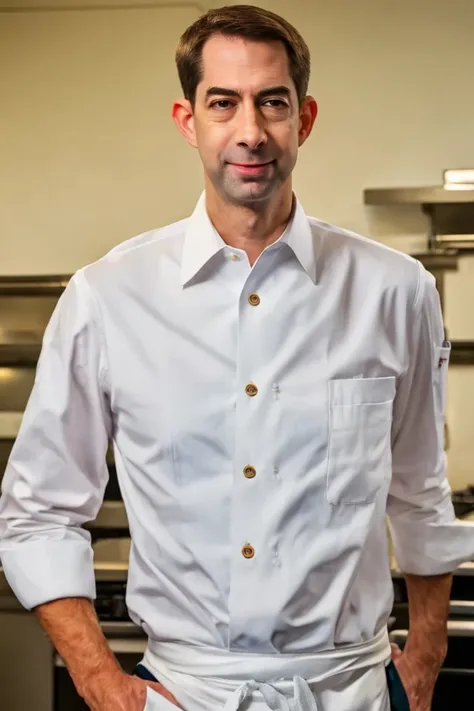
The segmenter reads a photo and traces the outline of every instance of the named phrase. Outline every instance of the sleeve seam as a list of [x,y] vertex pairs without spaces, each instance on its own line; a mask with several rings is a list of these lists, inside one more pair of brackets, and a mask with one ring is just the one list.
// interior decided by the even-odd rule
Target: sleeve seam
[[101,311],[95,295],[85,276],[84,270],[82,270],[75,275],[80,277],[88,292],[91,301],[93,305],[93,313],[91,314],[99,336],[100,342],[100,347],[103,358],[102,359],[102,366],[99,372],[99,384],[109,390],[110,381],[109,376],[108,357],[107,348],[103,326],[103,321]]
[[[420,311],[421,307],[422,298],[424,290],[422,287],[422,271],[424,268],[422,264],[416,259],[417,267],[417,282],[413,302],[412,306],[414,314],[418,315]],[[416,313],[418,310],[418,314]]]
[[[423,266],[418,260],[414,260],[417,266],[417,279],[415,291],[411,307],[413,322],[413,330],[416,326],[420,326],[417,322],[421,312],[422,296],[423,298],[424,290],[422,280],[422,272]],[[410,368],[410,360],[408,357],[406,368],[398,375],[397,382],[400,383],[407,374]]]

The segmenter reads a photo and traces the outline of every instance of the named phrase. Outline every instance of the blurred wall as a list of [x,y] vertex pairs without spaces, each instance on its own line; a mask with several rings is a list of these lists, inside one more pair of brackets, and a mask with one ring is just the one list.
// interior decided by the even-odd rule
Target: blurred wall
[[[178,135],[170,118],[171,100],[180,93],[172,56],[180,34],[200,13],[205,4],[173,0],[162,3],[121,0],[13,0],[1,2],[0,27],[0,201],[0,272],[4,274],[69,272],[98,257],[123,239],[190,214],[203,184],[198,157]],[[424,249],[427,224],[418,208],[366,208],[361,201],[364,187],[410,186],[440,184],[445,167],[474,167],[474,94],[472,90],[474,3],[470,0],[357,0],[270,0],[257,3],[282,14],[301,30],[312,50],[313,70],[310,89],[320,103],[320,114],[314,134],[302,150],[294,184],[308,213],[371,236],[406,252]],[[455,488],[474,481],[474,439],[469,422],[474,414],[474,368],[451,367],[449,380],[450,478]],[[458,272],[447,276],[446,321],[451,339],[474,338],[474,258],[464,259]],[[225,4],[211,0],[206,7]]]

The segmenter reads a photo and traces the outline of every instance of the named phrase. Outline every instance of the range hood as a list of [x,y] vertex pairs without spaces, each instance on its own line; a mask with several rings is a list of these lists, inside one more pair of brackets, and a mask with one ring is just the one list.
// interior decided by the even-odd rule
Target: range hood
[[[443,172],[443,184],[431,187],[367,188],[363,194],[364,204],[374,206],[388,206],[418,205],[428,218],[427,242],[426,250],[413,255],[435,276],[442,306],[444,311],[445,279],[445,272],[457,270],[459,259],[466,255],[474,253],[474,169],[448,169]],[[446,337],[452,342],[451,365],[474,365],[474,340],[453,341],[447,332]]]
[[370,205],[408,204],[431,205],[447,204],[460,205],[474,203],[474,169],[448,169],[443,171],[443,182],[442,186],[405,188],[372,188],[364,190],[364,203]]

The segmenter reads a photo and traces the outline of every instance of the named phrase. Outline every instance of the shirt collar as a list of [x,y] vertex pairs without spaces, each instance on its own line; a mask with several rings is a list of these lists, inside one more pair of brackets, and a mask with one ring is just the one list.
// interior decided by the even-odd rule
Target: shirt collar
[[314,238],[308,218],[302,206],[294,195],[294,206],[292,215],[285,230],[279,239],[276,244],[280,242],[286,243],[291,249],[305,271],[314,283],[316,283],[317,274],[316,267],[316,258]]
[[[213,225],[207,213],[205,201],[205,192],[202,192],[194,211],[189,219],[185,234],[182,257],[180,279],[181,286],[186,285],[217,254],[228,247]],[[308,219],[300,203],[295,196],[293,212],[288,224],[280,238],[273,244],[285,243],[289,246],[304,269],[313,282],[316,283],[316,262],[313,236]]]
[[225,248],[226,244],[214,227],[207,213],[205,201],[205,192],[203,192],[198,201],[194,211],[189,219],[185,233],[181,265],[181,275],[180,282],[183,287],[186,284],[197,275],[197,274],[214,256]]

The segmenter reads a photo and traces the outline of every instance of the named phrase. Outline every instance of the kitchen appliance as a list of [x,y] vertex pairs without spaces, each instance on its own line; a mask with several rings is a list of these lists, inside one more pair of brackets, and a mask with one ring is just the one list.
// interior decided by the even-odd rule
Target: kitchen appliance
[[[364,204],[375,207],[418,206],[426,216],[428,232],[426,242],[426,250],[415,255],[435,277],[444,312],[446,272],[456,271],[463,256],[474,254],[474,169],[453,169],[443,171],[443,184],[431,187],[369,188],[364,190]],[[474,340],[453,340],[446,331],[446,338],[451,341],[451,353],[450,364],[455,365],[474,365]]]
[[457,490],[452,493],[452,499],[456,517],[465,520],[474,520],[474,486],[469,486],[462,490]]
[[428,253],[434,253],[451,248],[457,251],[466,253],[474,251],[474,169],[458,170],[450,169],[443,172],[443,184],[438,186],[413,188],[371,188],[364,190],[364,202],[368,205],[419,205],[428,218],[429,222],[429,232],[427,241]]

